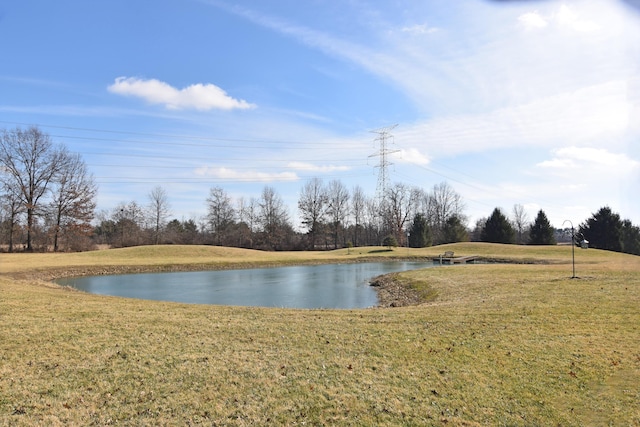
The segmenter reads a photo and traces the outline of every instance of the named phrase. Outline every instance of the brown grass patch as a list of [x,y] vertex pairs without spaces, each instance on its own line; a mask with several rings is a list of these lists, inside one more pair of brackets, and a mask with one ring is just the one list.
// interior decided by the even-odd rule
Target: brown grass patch
[[[576,253],[578,279],[572,279],[569,248],[523,248],[510,246],[465,244],[446,246],[456,253],[552,261],[548,264],[472,265],[430,269],[402,274],[399,279],[435,298],[420,305],[389,309],[341,310],[292,310],[176,304],[106,297],[68,291],[26,276],[53,270],[131,266],[159,267],[205,265],[213,267],[243,264],[352,261],[374,256],[367,249],[315,254],[253,254],[210,248],[154,248],[83,254],[0,256],[0,425],[460,425],[640,425],[640,258],[591,250]],[[396,248],[390,256],[435,257],[445,247],[414,251]]]

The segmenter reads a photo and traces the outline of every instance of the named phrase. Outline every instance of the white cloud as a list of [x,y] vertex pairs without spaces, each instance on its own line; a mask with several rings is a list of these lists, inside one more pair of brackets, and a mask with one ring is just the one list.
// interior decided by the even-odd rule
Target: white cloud
[[575,10],[564,4],[554,12],[546,16],[543,15],[537,11],[524,13],[518,17],[518,21],[527,29],[540,29],[548,27],[550,23],[554,24],[556,27],[584,33],[597,31],[601,29],[601,25],[592,20],[581,17]]
[[250,182],[271,182],[292,181],[296,181],[300,178],[295,173],[291,172],[270,173],[255,171],[240,171],[223,167],[217,168],[203,167],[195,170],[195,175],[209,177],[226,180]]
[[640,168],[640,162],[630,158],[627,154],[621,153],[613,153],[605,149],[588,147],[579,147],[571,146],[553,150],[553,159],[541,162],[537,166],[543,168],[561,170],[565,168],[581,168],[587,171],[606,173],[607,176],[616,175],[624,175]]
[[432,34],[439,31],[439,29],[435,27],[431,27],[426,24],[418,24],[411,26],[406,26],[401,29],[402,32],[411,34],[416,35],[428,34]]
[[350,168],[346,166],[324,165],[322,166],[309,163],[303,162],[294,161],[289,163],[288,166],[289,168],[297,170],[315,172],[321,172],[325,173],[339,171],[346,171],[350,169]]
[[633,180],[640,172],[640,162],[627,154],[616,152],[602,148],[569,146],[552,150],[550,159],[537,163],[532,171],[535,175],[535,180],[528,183],[532,199],[542,203],[556,217],[552,220],[558,225],[566,218],[585,218],[598,207],[608,205],[622,213],[626,218],[631,213],[637,215],[637,206],[635,206],[635,194],[637,186]]
[[175,88],[167,83],[154,79],[140,79],[133,77],[118,77],[113,84],[108,87],[109,91],[116,94],[141,98],[152,104],[163,104],[166,108],[175,110],[192,109],[204,111],[214,109],[230,110],[235,109],[246,109],[255,108],[255,105],[242,100],[238,100],[231,97],[222,89],[212,84],[196,84],[180,89]]
[[538,11],[533,12],[528,12],[519,16],[518,21],[527,29],[534,29],[543,28],[548,26],[548,20],[541,15]]
[[565,158],[554,157],[553,159],[543,161],[537,164],[538,167],[542,168],[559,170],[574,169],[578,166],[573,159]]
[[587,145],[599,145],[605,137],[612,145],[623,145],[623,136],[631,132],[629,118],[633,107],[627,96],[627,83],[623,81],[617,81],[539,99],[528,103],[481,113],[441,117],[399,128],[395,133],[396,140],[404,146],[412,146],[427,152],[430,156],[439,155],[452,155],[518,146],[553,147],[560,144]]
[[599,24],[591,20],[582,18],[573,10],[568,6],[563,4],[556,13],[553,18],[557,25],[579,32],[591,32],[599,30],[601,28]]
[[393,155],[395,159],[401,162],[414,164],[419,165],[426,165],[430,163],[429,158],[423,154],[416,148],[409,148],[407,149],[402,149],[398,152]]

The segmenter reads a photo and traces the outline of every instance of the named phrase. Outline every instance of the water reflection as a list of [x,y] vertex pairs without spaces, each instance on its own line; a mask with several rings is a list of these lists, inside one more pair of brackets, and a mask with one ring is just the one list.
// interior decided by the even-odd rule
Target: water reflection
[[433,266],[433,263],[399,262],[385,262],[381,263],[370,263],[302,266],[237,270],[164,273],[98,276],[57,280],[58,284],[71,286],[90,293],[144,299],[189,303],[298,308],[362,308],[377,305],[377,296],[375,290],[368,283],[371,278],[381,274]]

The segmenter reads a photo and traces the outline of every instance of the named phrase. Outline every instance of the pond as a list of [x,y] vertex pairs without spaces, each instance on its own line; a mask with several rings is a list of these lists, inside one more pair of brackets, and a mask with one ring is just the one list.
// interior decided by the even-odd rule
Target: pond
[[381,262],[373,263],[337,264],[232,270],[116,275],[61,279],[56,281],[60,285],[73,287],[90,293],[144,299],[187,303],[294,308],[336,308],[343,309],[372,307],[378,304],[377,294],[368,281],[377,275],[434,266],[432,262]]

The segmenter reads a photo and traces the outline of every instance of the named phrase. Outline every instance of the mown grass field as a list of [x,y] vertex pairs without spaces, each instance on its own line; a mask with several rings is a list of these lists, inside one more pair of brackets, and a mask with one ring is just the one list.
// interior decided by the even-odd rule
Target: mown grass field
[[[487,425],[640,426],[640,257],[593,250],[576,250],[576,279],[571,279],[571,247],[526,247],[466,243],[418,250],[369,248],[319,253],[268,253],[209,247],[147,247],[74,254],[0,254],[0,425],[436,425],[483,426]],[[353,310],[293,310],[176,304],[91,295],[58,287],[45,280],[53,276],[93,272],[214,268],[318,262],[343,262],[359,258],[432,256],[446,251],[518,262],[514,264],[464,265],[403,273],[399,279],[431,298],[418,306]]]

